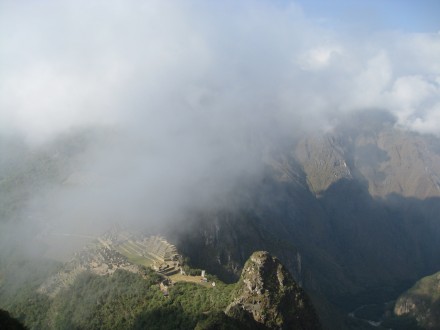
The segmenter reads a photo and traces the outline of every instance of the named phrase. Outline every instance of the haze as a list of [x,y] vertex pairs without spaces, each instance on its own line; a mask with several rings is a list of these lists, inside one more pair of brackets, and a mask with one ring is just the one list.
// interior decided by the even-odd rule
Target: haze
[[[334,24],[335,12],[315,12],[309,5],[286,1],[207,2],[203,1],[134,1],[48,1],[34,2],[1,1],[0,7],[0,131],[3,136],[22,136],[31,148],[41,148],[60,136],[83,128],[105,130],[105,137],[82,153],[73,172],[73,185],[52,186],[29,201],[29,210],[40,209],[40,222],[73,227],[81,231],[115,222],[150,225],[177,220],[183,211],[192,207],[211,207],[225,202],[227,196],[240,182],[256,178],[264,166],[262,153],[285,139],[305,132],[330,130],[342,116],[370,109],[383,109],[395,115],[399,128],[440,135],[440,35],[438,31],[395,25],[377,24],[377,17],[365,15],[361,28],[350,19],[344,24]],[[428,13],[432,2],[417,2],[422,10],[416,13]],[[93,183],[80,184],[77,175]],[[376,2],[376,14],[382,9]],[[393,13],[389,5],[384,13]],[[401,8],[395,5],[397,17]],[[10,157],[4,150],[1,157]]]

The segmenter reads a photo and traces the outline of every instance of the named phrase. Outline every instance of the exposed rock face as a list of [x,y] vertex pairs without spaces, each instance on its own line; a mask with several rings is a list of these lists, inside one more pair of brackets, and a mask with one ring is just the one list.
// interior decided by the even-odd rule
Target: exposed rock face
[[300,140],[295,149],[295,156],[305,173],[310,190],[319,196],[333,184],[342,179],[354,179],[364,181],[368,186],[369,193],[373,196],[383,198],[390,194],[397,194],[407,197],[413,197],[421,199],[440,196],[440,162],[439,143],[438,139],[397,129],[390,123],[370,119],[370,126],[363,123],[357,127],[353,124],[348,127],[341,127],[324,135],[307,136]]
[[399,316],[410,316],[416,319],[419,325],[428,329],[440,329],[440,271],[438,273],[425,277],[420,280],[410,289],[399,297],[395,306],[394,313]]
[[343,144],[335,136],[327,135],[325,136],[317,136],[303,139],[298,144],[295,151],[296,156],[303,168],[307,178],[307,182],[311,191],[319,195],[331,185],[341,179],[352,179],[352,175],[350,169],[347,165],[345,152],[343,148]]
[[273,257],[267,252],[254,252],[244,266],[237,290],[236,297],[232,303],[226,308],[226,314],[231,317],[245,319],[250,317],[260,324],[262,328],[277,329],[321,329],[320,324],[314,309],[305,293],[295,282],[290,274],[280,262],[277,258]]

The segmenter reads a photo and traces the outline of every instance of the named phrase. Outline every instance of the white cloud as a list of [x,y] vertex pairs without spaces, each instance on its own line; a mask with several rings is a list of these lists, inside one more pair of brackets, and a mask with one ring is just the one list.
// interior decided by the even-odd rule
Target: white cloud
[[243,129],[251,125],[263,125],[267,118],[285,123],[315,123],[319,117],[325,126],[325,118],[341,111],[346,112],[375,106],[389,108],[413,130],[410,121],[438,96],[433,90],[432,82],[440,73],[440,34],[373,34],[370,38],[358,40],[356,36],[334,30],[325,29],[306,17],[297,5],[279,6],[265,1],[257,2],[210,4],[197,1],[182,2],[136,1],[87,2],[83,1],[61,2],[19,3],[3,2],[0,18],[0,70],[0,126],[2,130],[19,129],[33,139],[43,139],[73,126],[93,123],[108,124],[120,123],[151,126],[152,130],[165,125],[198,125],[197,120],[206,121],[202,125],[217,125],[226,131]]
[[398,122],[401,126],[424,133],[431,133],[439,135],[440,122],[438,113],[440,100],[440,87],[438,83],[420,76],[407,76],[398,78],[395,82],[388,96],[389,107],[398,118]]
[[325,47],[321,46],[309,50],[303,55],[300,57],[299,64],[303,69],[308,70],[317,70],[322,69],[326,67],[331,64],[331,60],[336,56],[342,53],[341,47],[335,46],[329,46]]
[[61,216],[52,218],[63,220],[63,214],[86,221],[119,214],[136,221],[150,219],[161,221],[196,201],[198,205],[206,205],[227,194],[237,181],[261,170],[257,155],[268,141],[306,130],[323,130],[331,127],[334,118],[344,114],[376,107],[387,109],[397,116],[400,127],[440,135],[439,83],[440,71],[440,34],[377,33],[361,38],[346,31],[330,30],[307,18],[297,5],[279,5],[270,1],[221,2],[189,1],[47,1],[30,2],[0,1],[0,132],[19,131],[32,141],[44,141],[72,127],[86,125],[116,125],[123,138],[88,157],[84,170],[102,175],[106,182],[95,191],[79,187],[77,191],[49,193],[48,203],[57,205]]

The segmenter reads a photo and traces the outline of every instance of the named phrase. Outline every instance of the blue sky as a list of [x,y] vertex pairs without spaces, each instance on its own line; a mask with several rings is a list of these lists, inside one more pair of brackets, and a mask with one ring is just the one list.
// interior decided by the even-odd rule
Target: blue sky
[[306,15],[323,23],[348,28],[372,30],[398,30],[404,32],[436,32],[440,31],[440,0],[330,0],[297,0],[296,2],[301,6]]

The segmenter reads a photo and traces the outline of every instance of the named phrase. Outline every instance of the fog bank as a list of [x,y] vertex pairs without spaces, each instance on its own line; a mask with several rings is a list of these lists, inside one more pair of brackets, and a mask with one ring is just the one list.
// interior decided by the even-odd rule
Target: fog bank
[[82,127],[104,127],[107,133],[83,152],[62,184],[48,187],[30,199],[28,207],[44,209],[40,221],[83,228],[91,224],[108,224],[113,222],[154,224],[175,220],[186,208],[217,206],[243,180],[252,180],[262,169],[261,155],[267,147],[304,132],[331,130],[338,118],[367,109],[384,109],[395,115],[399,128],[440,135],[440,34],[374,30],[371,34],[356,35],[356,31],[326,25],[307,15],[296,2],[247,1],[218,3],[199,1],[131,1],[53,1],[31,2],[2,1],[0,6],[0,131],[5,135],[20,135],[33,148],[44,148],[60,135]]

